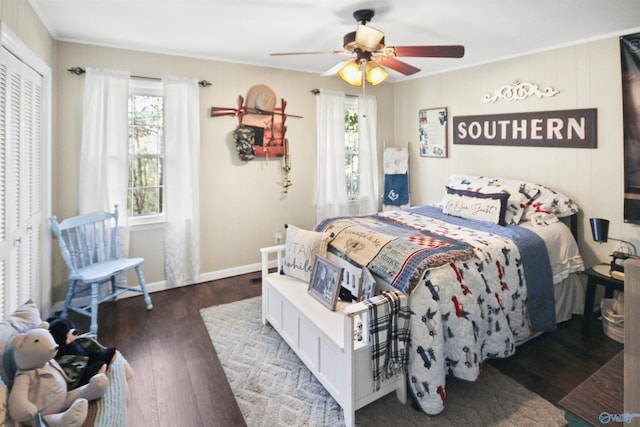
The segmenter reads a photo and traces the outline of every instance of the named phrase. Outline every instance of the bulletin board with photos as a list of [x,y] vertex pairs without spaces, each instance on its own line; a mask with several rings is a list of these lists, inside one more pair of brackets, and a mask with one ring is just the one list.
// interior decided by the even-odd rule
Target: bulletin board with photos
[[445,158],[448,156],[447,149],[447,138],[448,116],[446,107],[419,110],[419,128],[418,126],[420,154],[423,157],[436,157]]

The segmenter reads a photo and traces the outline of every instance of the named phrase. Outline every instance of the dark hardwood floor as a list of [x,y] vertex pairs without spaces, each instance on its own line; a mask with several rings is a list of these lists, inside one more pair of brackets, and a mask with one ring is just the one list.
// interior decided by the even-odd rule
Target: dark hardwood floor
[[[200,308],[232,302],[261,294],[260,272],[249,274],[155,293],[151,295],[155,308],[148,313],[140,296],[100,305],[99,318],[99,339],[104,345],[117,347],[132,365],[135,375],[129,384],[128,417],[130,427],[158,426],[158,427],[246,426],[199,313]],[[624,346],[604,336],[600,322],[594,322],[592,338],[585,339],[580,335],[581,317],[575,316],[571,320],[560,325],[557,332],[542,335],[518,347],[514,357],[489,362],[499,370],[556,405],[568,393],[618,353]],[[80,332],[88,330],[88,319],[73,316],[74,320]]]

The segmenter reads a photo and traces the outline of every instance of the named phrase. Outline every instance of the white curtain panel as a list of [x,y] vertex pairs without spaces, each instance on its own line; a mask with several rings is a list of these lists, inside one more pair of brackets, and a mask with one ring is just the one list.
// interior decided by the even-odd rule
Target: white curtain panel
[[321,90],[316,98],[317,114],[317,173],[316,196],[316,217],[317,223],[327,218],[338,216],[347,215],[348,209],[345,168],[345,132],[344,128],[345,116],[344,93],[326,90]]
[[371,95],[359,96],[358,109],[359,159],[359,169],[360,173],[359,180],[359,214],[363,215],[377,213],[379,209],[378,165],[377,146],[377,104],[375,96]]
[[198,282],[200,266],[200,242],[199,231],[200,227],[199,208],[199,162],[200,148],[199,89],[197,79],[164,78],[163,82],[164,94],[165,166],[166,173],[165,180],[165,214],[166,218],[164,242],[165,258],[165,279],[168,286],[179,286]]
[[118,205],[119,214],[120,242],[121,256],[127,256],[129,243],[127,204],[128,168],[128,142],[127,119],[129,88],[129,74],[125,72],[92,69],[88,67],[86,71],[83,101],[83,110],[79,178],[78,210],[80,214],[98,211],[113,211],[114,205]]

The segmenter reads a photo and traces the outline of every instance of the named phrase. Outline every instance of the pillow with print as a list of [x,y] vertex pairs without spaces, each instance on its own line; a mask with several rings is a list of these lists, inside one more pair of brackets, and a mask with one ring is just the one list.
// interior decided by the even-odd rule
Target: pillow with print
[[509,193],[505,192],[493,193],[485,193],[463,190],[458,190],[446,187],[447,194],[443,200],[443,212],[446,214],[493,223],[493,224],[506,225],[505,218],[509,197]]
[[457,190],[466,190],[484,194],[509,193],[509,198],[506,206],[505,223],[517,225],[519,224],[530,201],[525,193],[524,195],[519,186],[519,182],[502,178],[465,175],[451,175],[448,186]]
[[531,220],[535,216],[541,214],[553,214],[559,218],[576,214],[579,210],[579,206],[567,196],[544,185],[526,182],[520,184],[530,193],[534,194],[527,206],[523,215],[523,219]]
[[309,283],[314,264],[316,254],[325,257],[327,253],[327,247],[333,236],[331,233],[320,232],[305,230],[289,224],[287,225],[284,260],[281,273],[304,281]]

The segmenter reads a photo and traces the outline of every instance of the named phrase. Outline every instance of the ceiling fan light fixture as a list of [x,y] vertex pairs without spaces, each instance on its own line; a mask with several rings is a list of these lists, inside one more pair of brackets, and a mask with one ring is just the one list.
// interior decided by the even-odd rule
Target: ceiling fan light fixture
[[383,32],[372,27],[367,26],[362,24],[358,24],[355,39],[356,42],[363,50],[374,51],[382,49],[384,46],[383,42],[384,36]]
[[385,68],[375,62],[368,62],[365,69],[366,73],[366,79],[373,87],[383,82],[389,75]]
[[341,79],[347,83],[354,86],[362,86],[362,70],[357,62],[351,62],[345,66],[338,71],[338,74]]

